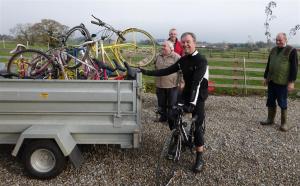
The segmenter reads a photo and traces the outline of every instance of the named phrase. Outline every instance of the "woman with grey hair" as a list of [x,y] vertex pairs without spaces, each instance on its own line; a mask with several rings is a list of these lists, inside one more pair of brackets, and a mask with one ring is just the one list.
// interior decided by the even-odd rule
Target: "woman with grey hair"
[[[166,76],[156,77],[156,92],[158,103],[158,112],[160,115],[159,122],[166,122],[168,118],[168,113],[171,108],[176,104],[177,100],[177,96],[178,92],[177,88],[178,84],[178,73],[173,73],[171,74]],[[177,53],[174,52],[174,46],[172,42],[170,41],[165,41],[162,46],[161,52],[160,53],[157,57],[155,63],[155,69],[157,70],[166,68],[172,65],[176,62],[177,62],[180,57]],[[172,128],[174,127],[169,124],[170,129],[174,129]]]

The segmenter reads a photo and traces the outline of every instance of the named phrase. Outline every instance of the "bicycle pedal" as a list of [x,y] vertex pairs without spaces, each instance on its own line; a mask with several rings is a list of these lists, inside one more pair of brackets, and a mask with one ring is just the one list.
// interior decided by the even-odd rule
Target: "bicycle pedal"
[[168,160],[174,160],[174,155],[168,154],[164,157]]

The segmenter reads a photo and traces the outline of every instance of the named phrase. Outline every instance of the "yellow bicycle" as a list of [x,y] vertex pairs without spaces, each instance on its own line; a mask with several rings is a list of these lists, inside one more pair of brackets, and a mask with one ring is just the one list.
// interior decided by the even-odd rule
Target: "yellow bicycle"
[[[136,67],[141,66],[145,66],[149,64],[154,60],[156,53],[156,44],[154,38],[147,32],[143,30],[136,28],[130,28],[123,31],[116,30],[110,25],[93,16],[96,21],[92,20],[91,23],[99,26],[103,29],[96,34],[91,34],[83,24],[74,27],[69,30],[66,34],[64,43],[69,49],[70,53],[78,58],[79,57],[83,61],[87,59],[96,58],[114,67],[116,67],[112,61],[115,59],[121,67],[125,61],[131,66]],[[83,64],[75,60],[70,60],[68,63],[68,67],[72,69],[77,68]],[[77,46],[81,46],[80,48]]]

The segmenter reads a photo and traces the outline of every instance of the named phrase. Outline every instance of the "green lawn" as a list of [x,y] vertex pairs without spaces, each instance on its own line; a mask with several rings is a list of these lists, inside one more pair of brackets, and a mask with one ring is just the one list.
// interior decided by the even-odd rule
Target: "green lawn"
[[[18,43],[13,41],[5,41],[5,49],[3,43],[4,42],[0,42],[0,56],[4,56],[8,57],[12,55],[9,52],[15,48]],[[43,45],[35,45],[33,46],[29,45],[28,48],[39,49],[37,50],[46,51],[48,50],[48,47]],[[8,62],[8,59],[7,58],[0,58],[0,62],[6,62],[4,63]],[[19,43],[25,45],[26,47],[26,43]]]

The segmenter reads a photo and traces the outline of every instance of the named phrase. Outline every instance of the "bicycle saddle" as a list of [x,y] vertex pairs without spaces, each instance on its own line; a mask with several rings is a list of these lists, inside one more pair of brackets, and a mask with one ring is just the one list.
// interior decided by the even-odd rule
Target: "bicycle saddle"
[[11,53],[9,54],[14,54],[20,51],[27,49],[27,47],[25,45],[21,44],[17,44],[15,48],[9,52]]

